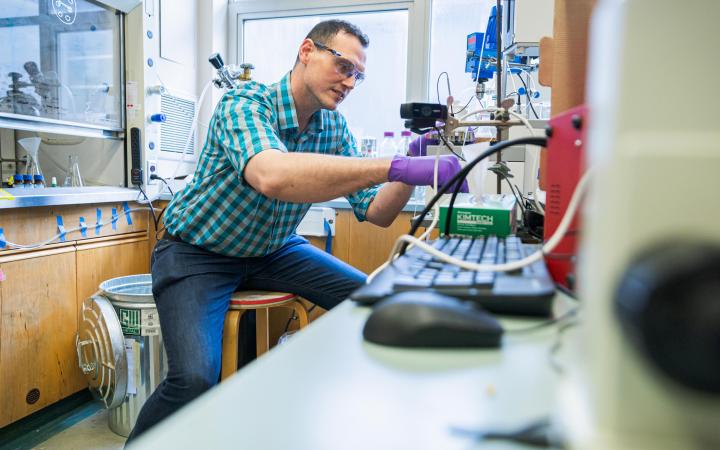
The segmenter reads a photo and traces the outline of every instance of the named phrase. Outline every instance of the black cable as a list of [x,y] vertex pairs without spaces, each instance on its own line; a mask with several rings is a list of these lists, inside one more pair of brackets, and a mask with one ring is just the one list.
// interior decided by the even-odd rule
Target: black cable
[[169,193],[170,191],[171,196],[174,196],[174,193],[171,187],[167,181],[162,177],[161,177],[154,174],[149,178],[152,180],[159,180],[163,182],[168,189]]
[[[417,230],[427,214],[442,196],[445,193],[450,189],[454,182],[461,180],[454,185],[454,194],[448,206],[446,221],[446,230],[449,230],[449,221],[448,219],[451,215],[454,201],[459,191],[463,181],[474,167],[482,160],[510,146],[527,144],[532,145],[545,146],[547,142],[547,138],[537,137],[525,137],[512,140],[498,142],[490,147],[469,163],[441,188],[426,206],[413,224],[408,234],[413,235]],[[407,243],[404,243],[401,249],[400,254],[404,253]]]
[[158,218],[156,216],[154,208],[152,204],[152,202],[147,195],[140,185],[138,185],[138,187],[140,191],[148,202],[153,218],[154,225],[157,233],[158,222]]
[[523,215],[525,214],[525,209],[520,196],[519,198],[513,186],[508,177],[501,175],[503,179],[507,182],[513,195],[521,210]]
[[438,134],[441,139],[445,145],[453,155],[454,155],[459,159],[465,162],[466,160],[463,156],[455,152],[446,139],[437,127],[433,127],[434,129]]
[[[293,314],[288,320],[285,327],[284,333],[287,333],[291,322],[292,320],[296,320],[297,318],[293,310]],[[307,311],[308,316],[309,316],[311,312],[315,309],[317,305],[316,304],[312,304],[314,305]]]
[[[446,72],[441,72],[438,76],[436,84],[436,92],[437,94],[438,104],[444,104],[440,101],[439,84],[440,80],[443,74],[446,76],[448,92],[448,96],[452,96],[451,91],[449,78],[449,74]],[[452,110],[453,106],[451,101],[450,107],[450,111],[451,115],[455,115],[454,114]]]
[[[447,209],[447,215],[446,220],[447,228],[449,231],[449,226],[455,199],[460,189],[462,181],[466,178],[472,168],[484,158],[500,151],[505,148],[510,146],[524,144],[537,145],[543,147],[548,143],[546,138],[529,137],[527,138],[521,138],[510,141],[502,141],[490,147],[469,164],[462,170],[458,173],[463,173],[461,181],[456,184],[454,188],[455,190]],[[495,149],[490,153],[489,153],[491,149]]]
[[[164,225],[159,228],[159,230],[156,226],[155,236],[156,240],[159,240],[160,238],[158,236],[160,232],[165,230],[165,226]],[[158,222],[159,224],[159,222],[162,218],[166,209],[169,204],[168,202],[168,204],[164,206],[159,215]]]
[[[535,137],[525,137],[513,140],[499,142],[491,146],[481,154],[469,163],[446,183],[442,186],[431,200],[424,208],[420,215],[414,221],[408,234],[412,236],[417,232],[429,212],[442,196],[452,187],[454,182],[465,178],[472,168],[484,159],[510,146],[517,145],[527,144],[531,145],[546,146],[547,142],[547,138]],[[404,253],[408,243],[403,243],[400,250],[400,254]],[[460,183],[455,187],[459,189]]]
[[533,105],[532,102],[526,82],[522,78],[521,74],[518,73],[516,74],[522,83],[525,89],[526,94],[528,101],[528,103],[536,119],[540,118],[539,117],[539,116],[535,110]]
[[453,114],[459,114],[463,112],[469,105],[475,97],[473,96],[471,96],[467,103],[458,111]]

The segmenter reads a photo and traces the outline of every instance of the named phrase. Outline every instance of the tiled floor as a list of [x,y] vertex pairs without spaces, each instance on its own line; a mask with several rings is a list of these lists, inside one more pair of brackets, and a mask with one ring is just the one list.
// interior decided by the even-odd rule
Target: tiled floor
[[103,408],[92,415],[77,423],[71,427],[53,436],[35,447],[36,450],[52,450],[56,449],[69,450],[87,450],[91,449],[114,450],[118,450],[123,448],[125,442],[125,438],[115,434],[108,428],[108,411]]

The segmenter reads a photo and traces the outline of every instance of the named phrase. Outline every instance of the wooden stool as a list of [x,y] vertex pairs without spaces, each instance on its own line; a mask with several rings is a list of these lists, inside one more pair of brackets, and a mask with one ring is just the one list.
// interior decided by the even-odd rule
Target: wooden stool
[[308,313],[303,304],[296,295],[282,292],[254,291],[238,291],[231,296],[230,307],[225,317],[223,334],[222,351],[221,381],[236,372],[238,363],[238,340],[240,319],[246,310],[256,310],[257,358],[269,350],[269,309],[275,307],[284,307],[293,309],[298,316],[300,330],[308,325]]

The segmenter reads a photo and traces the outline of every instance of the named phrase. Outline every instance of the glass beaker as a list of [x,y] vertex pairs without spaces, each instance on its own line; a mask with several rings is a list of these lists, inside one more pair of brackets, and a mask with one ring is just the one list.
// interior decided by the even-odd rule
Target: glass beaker
[[65,187],[82,187],[84,186],[80,172],[78,160],[78,155],[68,155],[68,169],[66,173],[63,185]]
[[43,175],[39,163],[38,154],[39,146],[41,142],[41,138],[37,137],[30,137],[28,138],[23,138],[18,140],[18,142],[27,154],[27,161],[25,174],[30,175],[31,179],[36,175]]

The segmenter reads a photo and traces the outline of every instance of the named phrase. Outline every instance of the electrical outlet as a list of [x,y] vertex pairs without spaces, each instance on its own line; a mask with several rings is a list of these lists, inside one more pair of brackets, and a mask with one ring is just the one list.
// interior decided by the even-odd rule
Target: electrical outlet
[[158,180],[154,180],[150,178],[153,174],[158,175],[157,162],[158,161],[152,161],[148,160],[146,163],[146,171],[145,171],[147,179],[146,182],[147,185],[153,185],[158,183]]

